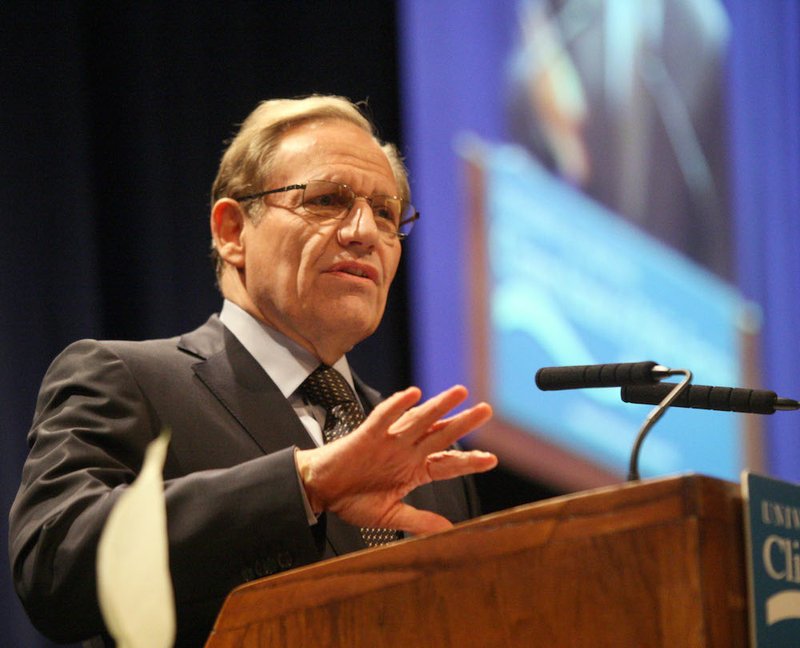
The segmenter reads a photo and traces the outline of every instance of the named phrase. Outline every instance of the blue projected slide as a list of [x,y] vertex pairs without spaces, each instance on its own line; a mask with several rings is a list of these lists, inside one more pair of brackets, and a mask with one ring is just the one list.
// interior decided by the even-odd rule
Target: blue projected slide
[[[517,146],[485,148],[481,162],[485,185],[484,223],[490,274],[488,297],[490,397],[499,418],[621,475],[625,472],[634,436],[650,407],[622,403],[618,389],[594,389],[540,393],[532,382],[538,367],[652,360],[668,366],[690,368],[697,384],[740,385],[740,327],[747,305],[729,285],[551,175]],[[743,463],[738,417],[730,413],[672,409],[654,429],[643,448],[640,464],[644,477],[689,470],[736,480]]]

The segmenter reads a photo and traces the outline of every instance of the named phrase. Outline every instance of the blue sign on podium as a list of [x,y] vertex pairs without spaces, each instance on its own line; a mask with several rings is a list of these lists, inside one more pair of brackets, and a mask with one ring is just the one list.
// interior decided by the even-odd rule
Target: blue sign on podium
[[800,643],[800,486],[746,472],[742,476],[748,564],[748,574],[751,639],[753,648],[796,648]]

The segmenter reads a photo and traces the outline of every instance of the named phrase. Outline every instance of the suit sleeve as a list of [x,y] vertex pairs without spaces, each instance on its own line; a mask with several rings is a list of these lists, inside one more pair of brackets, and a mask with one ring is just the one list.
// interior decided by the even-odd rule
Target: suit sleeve
[[[123,360],[100,342],[84,341],[72,345],[56,359],[44,378],[29,439],[30,453],[23,469],[21,486],[10,513],[10,551],[15,587],[34,624],[55,641],[77,641],[105,631],[96,597],[95,554],[100,534],[112,506],[140,471],[146,445],[159,434],[161,425],[153,407]],[[179,635],[204,639],[227,591],[247,580],[318,560],[322,546],[318,534],[308,526],[291,447],[232,466],[177,476],[165,481],[171,571],[175,590]]]

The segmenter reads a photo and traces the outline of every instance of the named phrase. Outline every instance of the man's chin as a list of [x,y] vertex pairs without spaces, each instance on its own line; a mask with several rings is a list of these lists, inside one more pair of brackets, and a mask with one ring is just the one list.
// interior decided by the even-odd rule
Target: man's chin
[[335,335],[344,335],[353,339],[353,346],[372,334],[377,328],[380,322],[383,310],[376,314],[374,305],[367,310],[362,303],[352,303],[353,300],[340,300],[337,305],[326,310],[324,320],[328,324],[327,328]]

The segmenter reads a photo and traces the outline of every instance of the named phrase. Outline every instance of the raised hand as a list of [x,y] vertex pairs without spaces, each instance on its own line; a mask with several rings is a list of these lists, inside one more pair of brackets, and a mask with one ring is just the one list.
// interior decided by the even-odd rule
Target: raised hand
[[431,482],[489,470],[498,463],[492,453],[448,449],[459,439],[490,419],[493,412],[488,404],[480,403],[449,418],[441,417],[467,398],[468,392],[463,386],[455,386],[418,405],[422,393],[416,386],[396,393],[375,408],[361,426],[343,438],[315,449],[296,451],[296,463],[314,512],[331,511],[353,525],[396,529],[418,534],[445,530],[453,525],[445,518],[432,512],[419,510],[404,503],[401,498],[419,486]]

